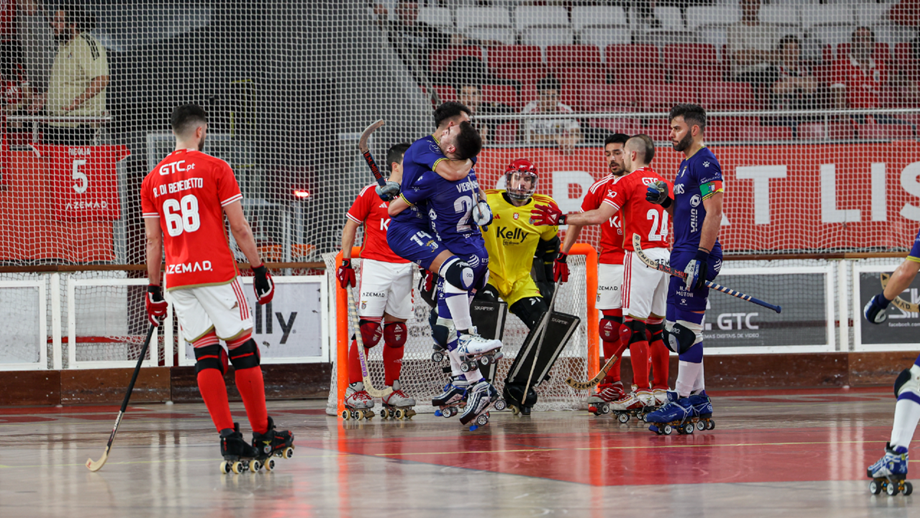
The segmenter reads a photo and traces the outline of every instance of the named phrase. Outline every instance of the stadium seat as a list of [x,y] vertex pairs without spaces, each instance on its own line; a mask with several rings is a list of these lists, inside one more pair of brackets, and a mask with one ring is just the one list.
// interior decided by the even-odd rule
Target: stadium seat
[[637,129],[637,132],[646,134],[656,142],[665,142],[670,140],[670,129],[665,118],[655,118],[647,120],[645,125]]
[[596,46],[592,45],[559,45],[546,48],[546,62],[549,67],[554,67],[579,64],[601,64],[601,58],[600,49]]
[[787,5],[778,5],[773,4],[762,6],[759,13],[759,20],[763,23],[777,25],[800,25],[798,9],[792,8]]
[[793,132],[791,127],[787,126],[767,126],[751,125],[739,128],[738,133],[738,140],[745,142],[755,142],[784,141],[793,140]]
[[603,48],[612,44],[628,44],[632,42],[632,32],[627,26],[617,26],[615,27],[587,27],[580,32],[580,42],[583,44],[594,45]]
[[712,45],[716,50],[720,63],[728,63],[728,55],[724,52],[727,46],[727,35],[728,25],[717,25],[712,24],[708,25],[704,25],[696,29],[697,43]]
[[920,79],[920,60],[915,59],[910,43],[898,43],[895,48],[895,59],[894,63],[899,71],[908,78],[915,81]]
[[486,103],[497,103],[506,105],[519,110],[521,106],[518,93],[518,89],[514,86],[508,85],[499,85],[487,84],[482,86],[482,100]]
[[663,83],[665,79],[665,70],[659,59],[659,52],[657,47],[653,45],[634,44],[628,45],[614,44],[605,47],[605,59],[608,72],[612,75],[613,81],[617,83]]
[[496,127],[494,135],[491,139],[491,143],[496,144],[512,144],[516,143],[519,123],[514,121],[501,124]]
[[[680,8],[672,6],[656,6],[654,10],[654,15],[661,23],[661,31],[684,31],[686,30]],[[635,18],[631,16],[631,19],[635,20]],[[636,28],[634,23],[634,29]]]
[[[456,89],[450,85],[432,85],[432,87],[438,95],[441,102],[449,102],[458,100]],[[428,93],[425,87],[423,85],[422,88],[427,98]]]
[[585,111],[601,113],[606,112],[631,112],[636,110],[637,106],[637,93],[635,85],[622,85],[591,84],[582,86],[581,93],[581,100]]
[[541,49],[537,46],[513,45],[501,46],[487,48],[487,61],[490,68],[495,69],[499,69],[508,67],[538,65],[542,64],[542,54]]
[[517,81],[523,85],[533,85],[544,77],[549,73],[545,66],[540,63],[535,65],[529,65],[513,67],[508,67],[497,69],[492,69],[492,74],[499,78]]
[[[818,141],[833,140],[850,140],[854,137],[853,127],[851,123],[830,122],[825,126],[825,122],[813,122],[809,123],[802,123],[797,126],[797,135],[800,140],[814,140]],[[826,128],[827,134],[824,133]]]
[[425,8],[420,8],[418,12],[418,21],[436,27],[453,29],[454,25],[451,14],[450,9],[434,7],[429,7]]
[[643,84],[639,91],[639,101],[640,111],[645,112],[668,112],[675,104],[682,103],[697,103],[697,94],[694,86],[678,84]]
[[739,5],[730,5],[708,6],[692,6],[687,8],[686,13],[688,31],[696,31],[701,28],[710,25],[729,25],[741,20],[741,11]]
[[525,45],[535,45],[543,48],[556,45],[569,45],[574,43],[574,31],[570,27],[552,25],[554,26],[531,26],[525,29],[521,34],[521,43]]
[[857,126],[857,135],[859,139],[868,140],[901,140],[914,138],[914,132],[912,127],[906,124],[861,124]]
[[748,110],[757,108],[752,85],[749,83],[731,82],[714,82],[700,85],[700,104],[708,111],[725,111]]
[[462,32],[466,37],[473,40],[498,42],[504,45],[513,45],[516,41],[516,34],[512,27],[508,26],[500,26],[481,25],[468,28]]
[[615,119],[588,119],[588,126],[605,130],[614,133],[623,133],[629,135],[634,135],[644,131],[638,119],[626,118],[627,119],[619,118]]
[[515,27],[517,31],[524,32],[527,28],[537,26],[562,26],[571,27],[566,9],[562,7],[548,6],[518,6],[514,13],[515,17]]
[[456,26],[458,30],[463,31],[470,27],[480,25],[512,27],[511,18],[509,11],[503,8],[467,7],[462,7],[456,9]]
[[[562,83],[559,101],[576,111],[583,111],[580,95],[580,85],[569,83]],[[522,106],[538,99],[538,93],[535,84],[524,84],[522,87],[520,100]]]
[[429,66],[432,72],[437,73],[443,72],[448,65],[461,56],[470,56],[482,59],[482,51],[479,47],[469,46],[464,47],[450,47],[442,51],[432,52],[429,56]]
[[807,30],[817,26],[826,25],[852,25],[856,23],[853,10],[850,4],[807,4],[800,7],[800,16],[802,28]]
[[719,62],[715,48],[711,45],[703,44],[674,44],[665,46],[663,51],[665,68],[671,76],[673,82],[694,84],[717,81],[722,81],[722,68]]
[[626,14],[622,7],[616,6],[609,7],[605,6],[576,6],[572,8],[571,18],[573,29],[578,32],[593,26],[598,26],[606,28],[613,27],[624,27],[628,26],[628,22]]
[[563,66],[552,69],[553,75],[563,83],[588,84],[602,84],[606,82],[606,70],[600,66],[584,65],[578,66]]

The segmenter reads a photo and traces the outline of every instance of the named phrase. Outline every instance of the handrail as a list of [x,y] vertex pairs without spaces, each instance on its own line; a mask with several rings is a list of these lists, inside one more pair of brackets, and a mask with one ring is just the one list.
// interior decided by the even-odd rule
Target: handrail
[[[920,108],[882,108],[874,109],[814,110],[757,110],[735,111],[715,111],[707,112],[707,118],[715,117],[774,116],[817,116],[821,118],[826,118],[837,115],[903,115],[920,114]],[[565,113],[541,114],[537,113],[527,114],[503,114],[483,115],[473,114],[472,119],[489,120],[553,120],[563,118],[596,119],[647,118],[667,118],[669,114],[665,112],[573,112]]]
[[104,124],[112,121],[111,115],[95,116],[61,116],[39,115],[11,115],[6,117],[8,122],[31,122],[32,143],[38,142],[39,138],[39,123],[51,123],[53,122],[70,123]]

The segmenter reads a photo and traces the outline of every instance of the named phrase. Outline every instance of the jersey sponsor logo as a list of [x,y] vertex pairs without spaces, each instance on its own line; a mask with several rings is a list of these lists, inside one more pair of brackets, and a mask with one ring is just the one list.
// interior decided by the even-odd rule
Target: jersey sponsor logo
[[620,287],[616,285],[610,286],[603,285],[599,285],[597,289],[599,290],[597,291],[619,291]]
[[654,183],[658,179],[651,177],[643,177],[641,180],[644,185],[649,186]]
[[177,172],[181,172],[193,170],[196,164],[189,164],[187,168],[184,165],[186,161],[184,160],[178,160],[180,161],[172,162],[168,163],[161,166],[159,170],[159,175],[168,175],[173,174]]
[[692,207],[697,207],[699,206],[701,202],[701,197],[697,194],[693,194],[695,195],[692,195],[689,202]]
[[512,229],[507,227],[496,226],[497,237],[506,241],[506,245],[509,242],[518,244],[523,242],[527,236],[527,232],[520,228],[516,228]]
[[380,230],[384,231],[388,230],[388,226],[390,222],[390,221],[389,217],[385,219],[381,219],[380,222]]
[[65,205],[65,210],[85,211],[96,210],[104,210],[108,209],[108,202],[103,200],[104,201],[85,201],[67,202]]
[[690,210],[690,232],[695,233],[699,231],[698,213],[698,209],[694,208]]
[[175,264],[171,264],[167,265],[167,274],[174,274],[189,273],[205,271],[213,271],[213,269],[211,261],[206,260],[201,262],[195,262]]
[[677,195],[681,195],[685,193],[685,188],[684,184],[675,184],[674,187],[674,194]]
[[386,293],[382,292],[361,292],[361,297],[363,298],[367,297],[380,298],[386,298]]

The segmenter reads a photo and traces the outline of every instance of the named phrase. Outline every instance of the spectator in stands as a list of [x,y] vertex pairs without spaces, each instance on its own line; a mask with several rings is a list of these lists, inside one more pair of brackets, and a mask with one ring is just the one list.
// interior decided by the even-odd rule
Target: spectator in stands
[[[578,120],[574,117],[554,119],[525,119],[523,133],[525,143],[538,145],[553,144],[558,145],[564,153],[569,153],[573,150],[575,145],[581,142],[583,138]],[[537,85],[538,99],[528,103],[521,112],[523,114],[574,113],[572,108],[560,102],[561,85],[553,75],[548,75],[539,81]]]
[[[857,27],[852,34],[849,55],[840,59],[835,63],[831,85],[830,85],[836,109],[872,109],[881,107],[881,97],[889,83],[888,71],[885,63],[875,61],[872,57],[875,50],[875,34],[869,27]],[[851,118],[860,123],[902,124],[906,122],[887,115],[851,116]]]
[[[96,19],[75,2],[69,2],[60,5],[55,11],[51,26],[59,46],[51,72],[48,90],[35,98],[30,108],[33,113],[43,110],[45,114],[54,117],[81,116],[86,117],[103,117],[106,113],[106,90],[110,79],[106,50],[89,32],[95,27]],[[43,142],[62,145],[91,145],[96,139],[98,124],[70,122],[49,122],[43,129]]]
[[775,31],[768,26],[760,22],[759,15],[761,0],[740,0],[742,15],[741,20],[729,26],[727,33],[727,44],[731,59],[731,73],[734,81],[751,83],[755,89],[755,94],[759,95],[764,86],[772,85],[776,78],[776,71],[773,65],[775,60],[774,51]]
[[457,88],[460,103],[469,108],[473,124],[478,130],[484,145],[495,137],[495,128],[509,121],[484,119],[478,118],[482,116],[508,114],[514,113],[514,108],[505,104],[494,102],[483,103],[482,90],[482,83],[466,80],[458,83]]
[[15,3],[18,9],[17,15],[18,21],[17,39],[22,50],[21,62],[33,90],[39,92],[46,90],[55,53],[55,43],[52,30],[44,15],[44,10],[40,0],[17,0]]
[[413,0],[402,0],[396,6],[397,21],[388,21],[388,10],[381,3],[375,6],[378,23],[386,29],[389,41],[405,63],[413,72],[421,84],[427,82],[427,73],[430,53],[447,48],[452,42],[451,35],[445,34],[425,23],[418,21],[418,2]]
[[[795,110],[816,109],[818,83],[811,70],[801,59],[801,41],[794,35],[786,35],[779,42],[776,49],[779,62],[777,69],[778,79],[773,83],[771,91],[771,103],[773,108],[779,110]],[[777,120],[778,124],[795,126],[803,120],[799,116],[780,116]]]
[[657,29],[661,28],[661,23],[654,13],[656,5],[656,0],[633,0],[632,5],[632,12],[637,19],[633,22],[645,23],[650,29]]

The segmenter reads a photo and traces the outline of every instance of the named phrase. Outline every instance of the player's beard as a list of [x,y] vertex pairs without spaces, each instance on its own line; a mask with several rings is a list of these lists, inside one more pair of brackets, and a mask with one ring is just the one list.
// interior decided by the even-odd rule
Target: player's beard
[[205,147],[205,143],[206,135],[203,135],[200,141],[199,140],[198,148],[200,152],[204,152],[203,151]]
[[677,151],[681,152],[689,148],[692,143],[692,136],[689,130],[685,137],[676,143],[673,144],[673,148]]

